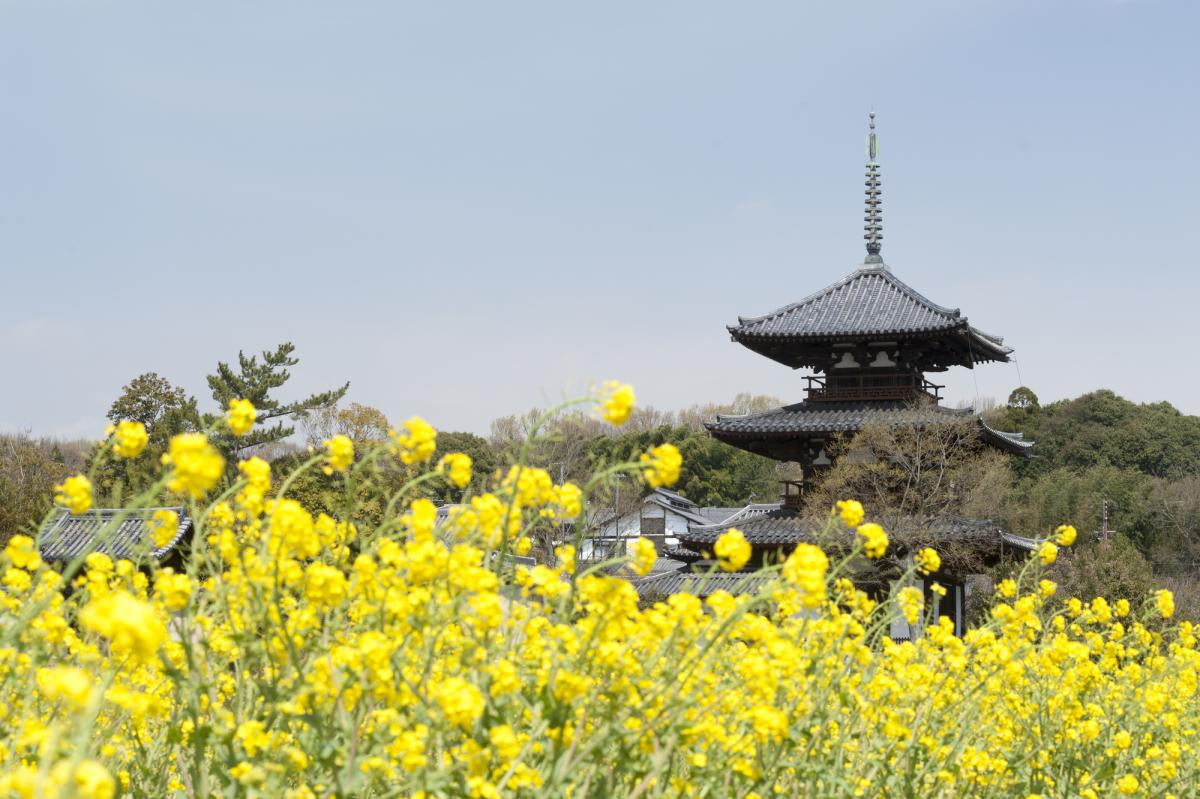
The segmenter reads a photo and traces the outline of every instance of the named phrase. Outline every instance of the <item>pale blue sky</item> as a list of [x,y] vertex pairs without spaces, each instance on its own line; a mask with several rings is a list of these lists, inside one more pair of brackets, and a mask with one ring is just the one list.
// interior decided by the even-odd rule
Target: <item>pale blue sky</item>
[[[418,412],[442,428],[484,431],[490,418],[545,403],[612,376],[635,384],[641,401],[669,409],[749,391],[800,399],[800,375],[730,342],[724,325],[796,300],[844,275],[862,261],[861,186],[866,111],[878,112],[884,185],[885,259],[900,278],[1015,347],[1024,381],[1048,401],[1106,385],[1135,400],[1166,400],[1200,413],[1196,347],[1198,164],[1196,149],[1200,6],[1190,0],[947,0],[943,2],[271,2],[0,2],[0,298],[0,429],[29,428],[48,435],[96,435],[121,385],[153,369],[208,400],[202,378],[218,360],[292,339],[298,347],[295,393],[351,380],[350,399],[378,406],[396,420]],[[1003,399],[1019,380],[1012,364],[977,368],[978,394]],[[977,395],[971,371],[945,374],[950,404]]]

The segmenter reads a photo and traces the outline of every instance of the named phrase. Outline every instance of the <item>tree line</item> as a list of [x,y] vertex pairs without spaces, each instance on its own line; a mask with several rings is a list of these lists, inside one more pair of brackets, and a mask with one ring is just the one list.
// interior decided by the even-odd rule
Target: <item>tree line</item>
[[[1186,415],[1166,402],[1137,404],[1104,389],[1042,406],[1033,390],[1023,387],[983,414],[993,427],[1020,432],[1037,442],[1031,458],[1008,457],[979,446],[952,452],[928,434],[920,446],[941,448],[943,462],[938,482],[915,483],[902,467],[916,445],[894,431],[867,431],[857,437],[859,450],[872,450],[882,458],[847,457],[809,489],[814,504],[853,493],[886,521],[937,513],[990,519],[1019,535],[1041,536],[1065,521],[1078,526],[1082,541],[1060,571],[1083,594],[1096,595],[1118,582],[1130,596],[1153,582],[1174,588],[1183,605],[1200,608],[1200,587],[1192,577],[1200,563],[1200,417]],[[285,343],[256,357],[239,353],[235,365],[220,362],[207,380],[212,402],[203,410],[196,398],[155,373],[140,374],[129,381],[109,409],[108,419],[141,421],[150,433],[150,457],[107,464],[96,481],[98,505],[116,505],[156,476],[158,456],[175,433],[209,427],[233,397],[249,398],[261,414],[253,436],[243,440],[218,432],[214,440],[227,454],[232,478],[237,458],[256,454],[270,461],[276,475],[285,475],[330,436],[343,433],[360,445],[386,438],[392,422],[381,409],[343,401],[348,384],[293,400],[282,399],[297,359],[292,344]],[[546,467],[556,480],[580,480],[598,468],[667,441],[678,446],[685,460],[677,491],[703,506],[733,507],[776,499],[780,479],[798,477],[796,468],[720,443],[708,435],[702,424],[718,413],[752,413],[781,405],[775,397],[741,394],[728,403],[697,405],[676,412],[639,406],[623,428],[614,428],[584,411],[559,416],[547,434],[530,443],[528,436],[540,410],[494,419],[486,436],[464,431],[441,431],[438,452],[465,451],[475,463],[472,491],[479,492],[493,479],[496,467],[524,447],[529,462]],[[26,432],[0,435],[0,537],[33,530],[49,509],[52,485],[85,465],[96,444],[39,439]],[[290,492],[313,510],[337,514],[344,501],[344,487],[334,478],[312,469],[296,480]],[[641,502],[639,488],[613,485],[592,498],[595,505],[625,511]],[[362,523],[382,509],[382,496],[356,498]],[[430,497],[439,502],[458,501],[461,490],[439,486]],[[393,482],[397,485],[407,477],[397,464]]]

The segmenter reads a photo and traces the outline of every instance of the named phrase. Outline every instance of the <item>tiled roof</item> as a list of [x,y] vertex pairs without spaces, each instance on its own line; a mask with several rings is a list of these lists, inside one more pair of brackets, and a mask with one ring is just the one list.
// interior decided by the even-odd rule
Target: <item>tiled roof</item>
[[932,404],[914,405],[908,401],[891,401],[817,402],[802,402],[758,413],[742,415],[718,415],[715,421],[706,423],[706,428],[715,433],[760,435],[767,434],[790,434],[798,432],[853,432],[872,422],[897,423],[935,423],[952,419],[960,419],[971,414],[971,410],[955,410]]
[[690,527],[686,534],[681,534],[680,538],[694,548],[698,545],[712,545],[729,527],[737,527],[752,545],[772,545],[792,544],[811,539],[810,531],[814,529],[812,521],[803,517],[797,510],[776,505],[774,509],[749,518],[733,519],[719,524]]
[[1006,449],[1018,454],[1027,454],[1034,444],[1032,440],[1026,440],[1022,433],[1001,431],[992,428],[980,418],[980,422],[985,440],[1002,449]]
[[39,547],[42,557],[48,561],[69,561],[80,555],[95,552],[103,553],[114,559],[138,560],[146,556],[159,560],[172,550],[192,529],[192,521],[182,507],[166,508],[178,514],[178,526],[170,540],[163,547],[154,547],[151,517],[159,508],[133,510],[111,509],[94,509],[80,515],[73,515],[65,508],[58,509],[43,528],[39,536]]
[[713,523],[723,522],[735,514],[740,512],[744,509],[740,507],[700,507],[699,512],[708,522]]
[[[693,549],[712,544],[731,527],[737,527],[752,545],[777,546],[816,541],[816,533],[823,528],[823,521],[796,510],[777,505],[773,511],[748,519],[729,521],[718,525],[696,526],[680,537]],[[1008,536],[995,521],[953,517],[947,517],[920,525],[920,530],[904,529],[904,525],[890,525],[889,530],[917,540],[927,535],[931,543],[939,539],[970,540],[974,539],[999,542],[1003,536]]]
[[759,317],[739,317],[739,324],[728,328],[735,339],[771,339],[792,341],[860,338],[884,335],[923,335],[940,332],[957,331],[968,337],[972,345],[979,349],[978,360],[1005,360],[1012,350],[1004,345],[1000,337],[988,335],[970,326],[959,310],[937,305],[895,277],[885,265],[863,266],[838,282],[799,301]]
[[660,555],[660,559],[668,559],[674,562],[689,564],[701,559],[701,554],[683,547],[665,547]]
[[701,597],[705,597],[722,590],[734,595],[757,592],[772,579],[777,579],[777,575],[754,572],[716,572],[707,574],[688,571],[678,571],[670,573],[650,576],[637,582],[635,586],[639,594],[644,597],[665,597],[673,594],[685,592]]
[[[719,439],[756,438],[786,438],[801,434],[828,434],[854,432],[871,423],[929,425],[972,417],[971,409],[952,409],[930,403],[916,405],[903,401],[803,402],[759,413],[742,415],[718,415],[714,421],[705,423],[706,428]],[[994,430],[980,419],[983,437],[988,443],[1010,452],[1025,454],[1034,445],[1020,434]]]

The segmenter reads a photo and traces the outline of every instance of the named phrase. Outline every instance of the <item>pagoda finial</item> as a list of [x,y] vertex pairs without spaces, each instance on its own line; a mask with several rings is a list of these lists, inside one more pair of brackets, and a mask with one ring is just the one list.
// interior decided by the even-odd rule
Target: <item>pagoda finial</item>
[[867,143],[867,151],[868,161],[866,169],[865,212],[865,235],[867,255],[865,262],[869,264],[883,264],[880,254],[882,243],[882,219],[880,175],[877,161],[878,147],[875,129],[875,112],[870,112],[869,117],[869,131]]

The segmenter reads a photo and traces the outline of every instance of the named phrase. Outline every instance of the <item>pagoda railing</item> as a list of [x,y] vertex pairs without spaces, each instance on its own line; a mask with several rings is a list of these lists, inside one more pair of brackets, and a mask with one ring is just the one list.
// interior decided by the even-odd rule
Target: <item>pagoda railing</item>
[[945,387],[925,380],[923,376],[907,374],[879,375],[840,375],[833,378],[818,375],[805,377],[808,382],[807,395],[810,401],[909,400],[925,398],[940,402],[940,389]]

